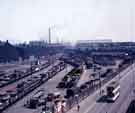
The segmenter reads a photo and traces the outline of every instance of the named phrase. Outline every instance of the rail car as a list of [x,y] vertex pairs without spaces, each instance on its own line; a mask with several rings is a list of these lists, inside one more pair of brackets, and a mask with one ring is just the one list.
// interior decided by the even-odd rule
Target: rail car
[[60,62],[59,64],[52,67],[48,72],[38,75],[26,80],[27,81],[23,81],[18,84],[17,85],[14,90],[7,90],[6,92],[2,93],[0,93],[0,112],[2,112],[2,111],[10,106],[20,99],[22,98],[33,90],[38,87],[49,79],[56,75],[59,71],[61,71],[65,68],[66,64],[64,62]]

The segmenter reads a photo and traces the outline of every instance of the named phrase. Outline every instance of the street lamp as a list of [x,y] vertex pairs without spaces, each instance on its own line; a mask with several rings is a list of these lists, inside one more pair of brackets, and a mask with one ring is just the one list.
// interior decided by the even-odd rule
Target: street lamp
[[102,94],[102,90],[101,85],[102,87],[101,80],[101,75],[99,71],[99,84],[100,92],[100,96]]
[[133,89],[133,95],[134,97],[133,98],[135,99],[135,89],[134,84],[135,86],[134,82],[135,82],[134,74],[135,70],[134,72],[134,67],[135,63],[134,65],[134,60],[133,58],[132,70],[133,81],[132,85]]
[[68,71],[68,67],[66,63],[66,74]]

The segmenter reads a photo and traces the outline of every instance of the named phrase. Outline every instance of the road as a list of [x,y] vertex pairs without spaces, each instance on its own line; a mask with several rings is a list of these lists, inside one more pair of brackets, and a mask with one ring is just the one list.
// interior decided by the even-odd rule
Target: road
[[[114,103],[100,102],[97,101],[101,96],[99,92],[99,90],[98,90],[91,95],[83,101],[80,104],[80,108],[81,106],[79,113],[125,113],[127,109],[129,104],[130,104],[130,102],[133,98],[132,89],[133,91],[133,80],[135,80],[134,74],[132,66],[131,66],[119,74],[119,76],[117,76],[112,80],[105,84],[102,88],[103,89],[105,89],[108,84],[112,81],[114,80],[118,80],[120,84],[121,88],[120,91],[120,95],[119,97]],[[74,107],[70,110],[69,109],[68,113],[77,113],[77,109],[76,109],[77,107],[76,106]]]
[[56,92],[58,91],[63,92],[56,88],[57,85],[65,75],[66,74],[73,68],[70,66],[68,66],[68,69],[64,69],[64,70],[60,72],[55,76],[39,87],[32,92],[30,93],[21,100],[16,103],[2,113],[34,113],[32,112],[36,113],[34,112],[40,113],[37,111],[41,111],[38,109],[34,109],[36,110],[26,108],[23,106],[24,104],[27,100],[28,98],[29,100],[31,96],[35,94],[38,90],[43,89],[41,88],[45,89],[46,92],[44,93],[48,94],[48,92]]

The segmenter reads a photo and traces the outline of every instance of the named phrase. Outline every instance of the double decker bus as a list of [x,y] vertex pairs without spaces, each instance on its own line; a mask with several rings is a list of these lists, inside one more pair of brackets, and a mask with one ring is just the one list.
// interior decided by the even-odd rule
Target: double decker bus
[[109,85],[108,84],[106,91],[107,89],[107,100],[110,101],[114,101],[119,97],[120,93],[120,84],[116,81],[111,82]]

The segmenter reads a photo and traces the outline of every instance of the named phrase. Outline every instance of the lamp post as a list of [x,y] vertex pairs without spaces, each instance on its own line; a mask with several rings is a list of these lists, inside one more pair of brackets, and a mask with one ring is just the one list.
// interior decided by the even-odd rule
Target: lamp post
[[133,92],[133,99],[135,99],[135,84],[134,81],[135,83],[134,72],[135,72],[134,69],[134,60],[133,58],[132,70],[133,84],[132,82]]
[[68,67],[66,63],[66,74],[68,71]]
[[102,88],[101,90],[102,85],[101,80],[101,75],[99,71],[99,83],[100,93],[100,97],[102,93]]

